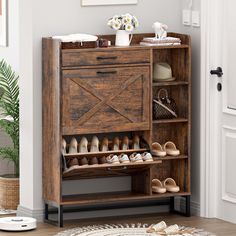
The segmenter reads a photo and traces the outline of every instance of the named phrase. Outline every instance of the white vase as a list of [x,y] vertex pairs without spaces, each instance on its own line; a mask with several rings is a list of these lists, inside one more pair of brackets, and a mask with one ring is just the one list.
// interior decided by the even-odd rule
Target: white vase
[[117,30],[116,35],[115,45],[118,46],[129,46],[132,40],[132,35],[133,37],[132,32],[130,36],[130,33],[124,30]]

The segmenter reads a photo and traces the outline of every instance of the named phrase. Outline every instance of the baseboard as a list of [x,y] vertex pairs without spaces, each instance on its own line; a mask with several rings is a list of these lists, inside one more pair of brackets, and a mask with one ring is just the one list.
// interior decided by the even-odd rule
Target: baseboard
[[36,219],[37,219],[38,222],[43,222],[44,216],[44,209],[36,210],[29,209],[25,207],[19,205],[17,209],[17,216],[32,217]]
[[[191,215],[198,216],[200,216],[200,204],[196,202],[192,201],[190,202],[191,214]],[[185,211],[185,199],[183,198],[180,199],[180,204],[179,206],[181,211]]]

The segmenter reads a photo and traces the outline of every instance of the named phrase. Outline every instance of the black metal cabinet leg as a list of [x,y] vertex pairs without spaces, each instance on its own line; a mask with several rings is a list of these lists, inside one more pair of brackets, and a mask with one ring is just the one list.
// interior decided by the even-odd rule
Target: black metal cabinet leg
[[59,227],[63,227],[63,205],[59,205],[58,210],[58,225]]
[[170,197],[170,213],[173,213],[175,210],[175,204],[174,197]]
[[189,217],[191,216],[190,209],[190,196],[186,196],[186,216]]
[[48,220],[48,213],[49,215],[48,208],[48,204],[46,202],[45,205],[44,218],[46,220]]

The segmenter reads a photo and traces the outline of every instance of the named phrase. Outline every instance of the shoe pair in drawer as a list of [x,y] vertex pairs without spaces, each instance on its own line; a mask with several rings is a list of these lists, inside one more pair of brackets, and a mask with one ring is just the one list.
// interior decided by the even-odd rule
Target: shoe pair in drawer
[[[122,150],[124,151],[130,149],[136,149],[134,150],[140,149],[140,140],[139,136],[135,135],[130,143],[129,137],[125,136],[122,138],[122,142],[117,136],[113,140],[109,145],[109,140],[105,136],[100,145],[100,142],[97,136],[93,136],[90,145],[86,137],[82,137],[78,145],[77,139],[74,136],[70,141],[68,153],[70,154],[83,153],[89,153],[87,152],[93,153],[102,152],[106,152],[110,150],[113,151],[117,151]],[[62,151],[63,154],[67,154],[67,148],[66,150],[67,144],[65,140],[66,139],[62,139],[61,147]]]

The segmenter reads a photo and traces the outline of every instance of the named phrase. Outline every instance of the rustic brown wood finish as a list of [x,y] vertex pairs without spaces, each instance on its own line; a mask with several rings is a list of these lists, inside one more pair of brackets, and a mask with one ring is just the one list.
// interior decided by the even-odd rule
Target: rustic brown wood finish
[[[63,206],[76,204],[80,205],[99,204],[103,202],[137,201],[147,201],[151,199],[170,198],[171,210],[174,210],[173,200],[175,196],[182,196],[187,197],[191,195],[190,181],[191,135],[191,44],[189,36],[172,33],[168,35],[181,38],[182,44],[177,46],[145,47],[138,44],[144,38],[153,34],[140,34],[134,35],[133,44],[128,47],[90,48],[83,49],[79,48],[77,43],[65,43],[49,38],[43,38],[43,179],[44,199],[46,208],[45,219],[48,220],[48,204],[58,207],[59,211],[59,223],[62,227],[63,217]],[[137,134],[144,140],[140,150],[129,150],[125,153],[149,151],[151,143],[156,141],[162,144],[168,141],[173,141],[181,152],[181,156],[159,158],[155,157],[152,163],[109,165],[77,166],[64,170],[61,160],[61,139],[65,138],[69,142],[73,135],[79,141],[83,135],[89,138],[93,134],[101,137],[120,136],[120,132],[130,138]],[[124,192],[80,195],[72,196],[62,195],[62,182],[68,180],[117,176],[131,176],[132,184],[130,192]],[[178,119],[153,120],[152,109],[152,101],[160,88],[165,88],[176,103],[178,108]],[[152,194],[151,181],[154,177],[162,180],[171,176],[180,187],[180,193]],[[172,82],[152,82],[153,63],[166,62],[171,66],[173,75],[177,79]],[[66,161],[72,158],[81,158],[85,156],[88,160],[94,157],[100,157],[112,154],[120,154],[122,151],[110,151],[106,153],[68,154],[64,157]],[[114,45],[114,35],[104,35],[99,37],[110,39]],[[185,199],[189,204],[189,198]],[[189,214],[188,208],[186,214]]]

